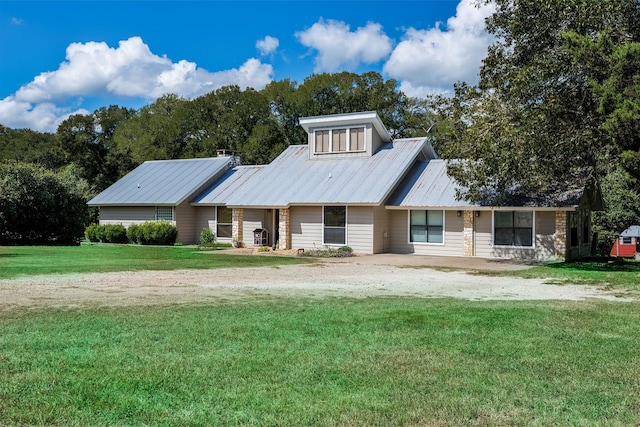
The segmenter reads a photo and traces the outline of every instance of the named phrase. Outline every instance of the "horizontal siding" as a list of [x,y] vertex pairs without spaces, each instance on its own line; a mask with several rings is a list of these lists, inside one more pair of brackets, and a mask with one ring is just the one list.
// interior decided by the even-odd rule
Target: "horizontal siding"
[[373,229],[373,253],[383,253],[391,251],[390,237],[390,233],[389,229],[390,221],[389,222],[390,212],[384,206],[381,206],[373,208],[373,218],[374,222]]
[[121,224],[127,227],[133,224],[138,224],[155,220],[155,208],[147,206],[141,207],[130,207],[116,206],[112,207],[106,206],[100,207],[100,224]]
[[292,248],[296,249],[300,248],[309,249],[320,248],[324,247],[323,243],[322,222],[322,206],[305,207],[295,206],[290,208],[290,222],[291,242]]
[[244,209],[243,212],[244,218],[243,231],[244,241],[245,245],[250,246],[254,246],[254,230],[259,228],[263,228],[264,210],[262,209]]
[[369,254],[373,253],[373,207],[347,207],[347,229],[346,244],[352,248],[354,252]]
[[516,259],[531,260],[545,260],[555,258],[555,212],[547,211],[535,211],[535,248],[521,248],[493,247],[493,235],[492,231],[493,221],[493,217],[492,212],[482,212],[476,223],[476,255],[482,257],[492,257]]
[[413,253],[421,255],[444,256],[463,256],[463,217],[458,217],[456,211],[445,211],[444,230],[444,244],[427,244],[413,243],[409,242],[409,215],[407,210],[391,210],[391,240],[392,252],[397,253]]
[[199,243],[200,239],[200,234],[203,229],[208,228],[214,233],[216,233],[216,206],[200,206],[196,208],[196,238]]
[[185,244],[190,244],[197,243],[199,239],[200,230],[198,230],[196,234],[197,224],[197,212],[195,207],[191,206],[189,202],[186,201],[175,207],[175,214],[176,226],[178,230],[178,235],[177,242]]

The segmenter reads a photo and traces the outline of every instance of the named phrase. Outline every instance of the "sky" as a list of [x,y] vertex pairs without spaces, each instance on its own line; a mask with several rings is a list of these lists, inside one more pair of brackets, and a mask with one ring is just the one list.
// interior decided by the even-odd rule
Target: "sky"
[[147,0],[141,1],[62,1],[0,0],[0,124],[12,128],[26,128],[54,133],[59,123],[72,114],[90,114],[99,107],[113,105],[140,109],[168,92],[191,99],[228,84],[261,89],[274,80],[290,79],[299,83],[314,73],[355,72],[377,71],[386,79],[395,79],[408,96],[421,97],[431,94],[451,94],[455,82],[477,83],[479,68],[493,38],[485,31],[484,19],[494,11],[494,5],[475,7],[475,0],[397,0],[293,1],[289,0],[227,1],[202,0],[196,1]]

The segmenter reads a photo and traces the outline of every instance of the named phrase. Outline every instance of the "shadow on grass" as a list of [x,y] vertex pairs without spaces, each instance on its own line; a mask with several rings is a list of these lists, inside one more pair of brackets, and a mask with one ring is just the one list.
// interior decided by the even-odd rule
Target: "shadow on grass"
[[640,273],[640,262],[632,261],[621,258],[590,258],[573,261],[546,265],[547,268],[568,271],[589,271],[612,272],[619,272]]

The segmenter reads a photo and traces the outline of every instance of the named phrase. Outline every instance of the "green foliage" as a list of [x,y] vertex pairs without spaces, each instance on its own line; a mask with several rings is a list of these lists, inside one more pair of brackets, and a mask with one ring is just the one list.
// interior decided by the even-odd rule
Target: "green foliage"
[[125,227],[121,224],[107,224],[103,226],[104,228],[104,243],[127,243],[128,240]]
[[[500,196],[516,189],[533,198],[544,199],[544,195],[584,186],[585,181],[601,176],[603,167],[617,161],[619,148],[607,135],[607,113],[601,107],[604,99],[594,87],[594,81],[606,83],[612,90],[604,90],[613,95],[629,85],[614,83],[618,74],[627,76],[637,61],[622,61],[631,66],[616,74],[614,62],[606,60],[604,68],[598,64],[602,55],[577,54],[577,49],[571,49],[567,42],[578,37],[596,38],[605,33],[621,35],[610,39],[614,46],[622,46],[629,41],[640,41],[640,17],[637,0],[562,0],[543,2],[514,2],[510,0],[496,0],[496,13],[487,20],[488,30],[497,37],[480,69],[481,79],[477,88],[458,85],[453,100],[440,99],[441,125],[451,133],[439,139],[437,147],[444,158],[462,158],[472,160],[453,167],[450,172],[458,181],[470,189],[462,195],[473,201],[488,201],[494,204],[501,204]],[[623,92],[623,98],[632,95],[635,104],[637,95]]]
[[144,245],[173,245],[177,239],[178,231],[176,226],[167,221],[147,221],[140,226],[140,243]]
[[261,246],[258,248],[258,252],[269,252],[272,250],[267,246]]
[[142,229],[141,225],[136,224],[132,224],[127,228],[126,233],[126,235],[129,241],[130,242],[136,244],[141,244],[142,242]]
[[101,236],[103,229],[99,224],[95,223],[93,223],[88,226],[85,230],[85,238],[91,242],[100,242],[101,240]]
[[324,249],[314,249],[305,251],[300,254],[300,256],[305,257],[334,258],[338,258],[349,257],[353,256],[353,251],[351,247],[347,246],[342,246],[338,248],[325,247]]
[[77,244],[82,237],[88,218],[88,210],[86,204],[89,192],[85,181],[75,175],[73,167],[58,173],[54,173],[41,167],[27,164],[0,164],[0,244]]
[[[0,363],[2,423],[8,425],[304,425],[405,426],[636,425],[638,420],[640,364],[638,358],[640,311],[637,303],[553,302],[500,302],[397,298],[261,299],[255,296],[237,303],[229,302],[190,305],[31,310],[6,310],[0,313]],[[273,257],[252,257],[268,261]]]
[[215,234],[209,227],[205,227],[201,232],[200,237],[200,244],[202,244],[215,243],[217,239]]

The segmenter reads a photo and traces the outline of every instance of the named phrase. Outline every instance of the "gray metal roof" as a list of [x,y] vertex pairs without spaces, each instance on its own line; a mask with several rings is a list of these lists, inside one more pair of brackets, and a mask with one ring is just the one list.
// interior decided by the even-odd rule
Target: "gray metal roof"
[[640,225],[634,225],[632,226],[631,226],[620,234],[620,236],[625,237],[640,237]]
[[381,205],[427,145],[426,138],[398,139],[391,143],[384,144],[371,157],[327,157],[309,159],[308,145],[290,146],[270,164],[250,178],[240,189],[227,200],[228,206],[247,207],[286,207],[291,205],[346,204]]
[[417,161],[403,180],[394,193],[387,202],[387,206],[392,207],[404,208],[423,207],[451,207],[458,208],[479,206],[463,200],[456,200],[456,191],[459,187],[452,178],[447,175],[447,165],[448,161],[437,159],[426,161]]
[[177,205],[200,191],[227,170],[232,160],[231,156],[214,158],[175,160],[162,160],[145,162],[91,200],[88,204],[94,206],[117,205],[142,206],[157,205]]
[[225,205],[230,197],[253,176],[261,171],[265,166],[238,166],[226,171],[222,177],[214,182],[215,183],[198,196],[191,204],[195,206],[218,205]]

